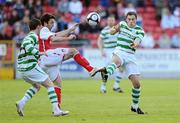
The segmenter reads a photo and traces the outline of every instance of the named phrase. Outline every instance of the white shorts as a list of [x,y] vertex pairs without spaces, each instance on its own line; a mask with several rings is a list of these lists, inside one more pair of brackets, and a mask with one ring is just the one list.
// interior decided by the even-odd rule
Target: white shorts
[[25,81],[32,84],[36,83],[40,84],[44,82],[47,78],[48,80],[48,75],[38,66],[40,65],[36,65],[36,67],[29,71],[24,72],[20,72],[20,73]]
[[39,64],[42,69],[48,74],[50,79],[52,80],[50,81],[54,81],[57,77],[59,74],[60,76],[60,71],[59,67],[62,63],[64,55],[68,53],[69,49],[70,48],[58,48],[54,49],[51,49],[46,51],[46,55],[42,55],[40,58],[40,60]]
[[117,55],[120,59],[122,63],[121,66],[123,66],[123,67],[125,71],[129,78],[130,75],[140,75],[139,68],[137,64],[137,58],[136,60],[135,54],[128,53],[117,48],[116,48],[113,53]]

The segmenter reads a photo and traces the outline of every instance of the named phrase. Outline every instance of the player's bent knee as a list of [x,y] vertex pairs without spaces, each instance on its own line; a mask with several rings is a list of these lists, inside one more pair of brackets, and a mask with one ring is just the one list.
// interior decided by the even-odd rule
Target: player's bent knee
[[74,48],[70,48],[69,51],[69,55],[73,56],[78,53],[78,50]]
[[37,90],[38,92],[40,90],[41,86],[38,84],[33,84],[33,88],[34,86]]

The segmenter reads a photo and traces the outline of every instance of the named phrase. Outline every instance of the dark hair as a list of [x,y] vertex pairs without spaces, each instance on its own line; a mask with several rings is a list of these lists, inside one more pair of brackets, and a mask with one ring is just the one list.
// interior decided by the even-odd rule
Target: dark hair
[[47,13],[43,15],[42,15],[40,19],[43,26],[44,26],[44,23],[49,23],[47,22],[51,19],[55,19],[56,18],[52,15],[48,13]]
[[31,30],[35,30],[39,25],[40,27],[41,23],[39,19],[33,18],[35,19],[31,19],[29,23],[29,29]]
[[136,17],[137,20],[137,16],[136,12],[132,11],[128,12],[126,15],[126,19],[129,14],[130,16],[133,15]]

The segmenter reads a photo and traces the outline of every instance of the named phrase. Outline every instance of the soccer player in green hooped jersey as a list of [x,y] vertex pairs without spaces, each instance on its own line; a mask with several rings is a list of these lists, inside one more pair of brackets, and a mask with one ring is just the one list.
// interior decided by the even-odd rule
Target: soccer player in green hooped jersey
[[[118,33],[117,33],[113,35],[110,34],[111,27],[112,28],[115,24],[115,17],[113,16],[109,16],[107,19],[107,25],[101,32],[98,38],[98,46],[105,63],[107,66],[110,62],[111,64],[111,60],[113,53],[113,52],[117,44],[117,39]],[[115,72],[115,81],[113,85],[113,90],[116,92],[122,93],[123,92],[119,85],[122,78],[122,70],[118,69]],[[100,87],[100,92],[102,93],[106,93],[106,86],[107,80],[102,80],[102,83]]]
[[54,116],[66,115],[70,112],[65,112],[60,109],[59,109],[58,105],[57,98],[56,94],[54,90],[54,86],[52,82],[50,80],[47,74],[40,68],[38,64],[39,52],[38,48],[39,48],[38,42],[38,38],[37,34],[39,34],[41,28],[41,24],[40,20],[36,19],[32,19],[29,23],[29,27],[30,31],[28,35],[26,36],[22,42],[19,53],[17,63],[17,68],[20,73],[25,81],[31,84],[33,86],[29,89],[28,89],[22,99],[16,102],[17,111],[20,116],[24,116],[24,114],[23,109],[27,101],[29,101],[39,90],[41,85],[47,88],[48,96],[52,105],[52,111]]
[[136,112],[138,114],[144,114],[144,113],[139,107],[140,89],[141,91],[140,84],[140,73],[138,68],[137,61],[135,55],[136,48],[138,47],[144,36],[144,32],[140,26],[136,25],[137,15],[135,12],[128,12],[126,16],[125,21],[121,21],[120,23],[115,26],[111,28],[111,30],[110,34],[116,34],[118,31],[119,33],[117,40],[117,45],[113,53],[112,62],[107,66],[96,71],[95,73],[100,72],[104,75],[103,79],[107,79],[107,75],[111,75],[115,72],[116,68],[123,66],[126,73],[131,81],[133,86],[132,89],[132,99],[131,110],[132,112]]

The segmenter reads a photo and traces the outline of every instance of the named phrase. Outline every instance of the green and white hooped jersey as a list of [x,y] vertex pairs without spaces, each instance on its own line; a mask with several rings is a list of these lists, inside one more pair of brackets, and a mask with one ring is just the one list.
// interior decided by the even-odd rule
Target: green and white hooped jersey
[[37,34],[33,33],[35,32],[30,32],[23,40],[21,45],[19,55],[18,53],[17,67],[18,71],[25,72],[23,71],[28,71],[32,69],[36,66],[38,62],[39,50],[38,38]]
[[142,42],[143,36],[144,38],[144,33],[143,29],[139,26],[137,24],[134,28],[130,28],[125,21],[122,21],[119,23],[120,27],[120,32],[117,39],[117,46],[116,48],[120,49],[126,52],[132,53],[136,53],[135,52],[136,49],[130,47],[130,46],[136,38],[139,38]]
[[118,33],[117,33],[113,35],[110,34],[111,27],[107,26],[101,31],[100,36],[103,41],[104,47],[105,48],[115,48],[117,44],[117,39]]

